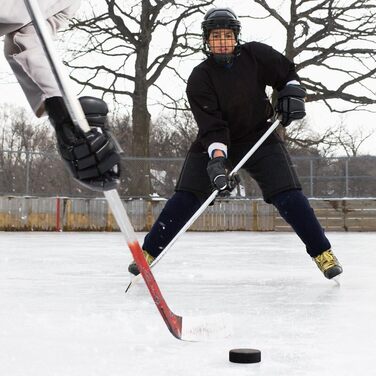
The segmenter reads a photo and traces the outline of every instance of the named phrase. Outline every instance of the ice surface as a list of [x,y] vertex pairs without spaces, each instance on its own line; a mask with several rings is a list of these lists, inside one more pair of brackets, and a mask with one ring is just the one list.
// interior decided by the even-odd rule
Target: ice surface
[[[244,376],[260,375],[275,376],[347,376],[376,374],[376,233],[329,233],[333,248],[345,268],[340,287],[324,278],[307,255],[298,238],[292,233],[227,232],[223,233],[190,233],[185,235],[156,267],[154,273],[169,306],[177,315],[197,317],[220,314],[231,316],[234,325],[232,337],[196,343],[178,341],[168,331],[142,281],[124,295],[124,288],[128,281],[127,266],[131,256],[120,233],[0,233],[0,376],[7,376],[118,376],[136,375],[141,376]],[[261,349],[262,363],[245,365],[228,363],[229,349],[242,347]]]
[[183,316],[182,335],[180,339],[190,341],[208,341],[217,339],[227,338],[233,335],[233,319],[230,314],[221,313],[217,314],[213,314],[201,316],[197,315],[193,316]]

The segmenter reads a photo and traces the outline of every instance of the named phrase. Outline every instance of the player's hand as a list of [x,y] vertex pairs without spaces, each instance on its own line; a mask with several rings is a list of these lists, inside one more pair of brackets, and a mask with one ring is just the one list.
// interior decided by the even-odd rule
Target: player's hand
[[289,125],[292,121],[297,120],[304,118],[306,114],[305,109],[305,104],[304,99],[306,95],[306,89],[300,85],[290,84],[285,86],[282,90],[278,92],[278,100],[276,108],[276,112],[281,116],[281,124],[285,127]]
[[91,129],[91,131],[85,133],[74,125],[71,120],[67,110],[61,97],[52,97],[45,100],[45,106],[56,132],[57,143],[58,149],[68,169],[74,178],[88,188],[97,191],[104,191],[116,188],[119,184],[120,172],[120,156],[110,136],[106,131],[106,122],[108,110],[106,103],[101,99],[90,97],[83,97],[79,99]]
[[219,190],[219,195],[224,196],[228,196],[231,192],[237,186],[240,181],[239,176],[236,174],[230,177],[231,167],[230,163],[227,158],[223,157],[215,157],[208,162],[207,169],[208,174],[214,189]]

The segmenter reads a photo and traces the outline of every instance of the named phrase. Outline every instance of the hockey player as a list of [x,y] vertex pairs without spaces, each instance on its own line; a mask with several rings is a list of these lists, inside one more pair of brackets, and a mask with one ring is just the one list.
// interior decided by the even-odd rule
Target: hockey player
[[[271,124],[269,120],[273,114],[273,109],[265,93],[265,87],[270,86],[277,91],[277,101],[276,110],[281,119],[281,123],[285,128],[293,121],[305,117],[305,89],[301,86],[293,63],[272,48],[264,44],[255,42],[239,44],[240,23],[234,12],[228,8],[215,8],[208,11],[202,23],[204,51],[208,58],[194,68],[189,78],[186,93],[199,130],[197,137],[191,146],[183,166],[176,188],[176,192],[167,202],[159,217],[145,238],[143,246],[145,258],[150,264],[163,250],[170,241],[211,193],[213,187],[225,195],[237,185],[235,179],[229,177],[230,165],[236,165]],[[301,190],[301,186],[287,151],[280,137],[275,132],[266,140],[244,166],[245,170],[253,177],[260,187],[265,201],[275,206],[283,218],[288,222],[305,245],[306,249],[326,278],[330,279],[342,273],[342,268],[331,250],[331,246],[308,201]],[[137,266],[134,262],[128,267],[131,273],[138,274]]]
[[[114,188],[118,185],[120,172],[119,167],[120,158],[107,131],[105,122],[108,111],[106,103],[101,99],[90,97],[81,97],[80,101],[87,118],[89,124],[92,128],[91,132],[84,133],[73,125],[50,67],[38,37],[34,28],[23,0],[14,0],[11,5],[8,0],[0,0],[1,11],[0,18],[0,37],[4,35],[4,54],[11,67],[33,110],[38,117],[42,116],[47,113],[55,129],[59,152],[72,176],[83,185],[91,189],[100,191]],[[39,0],[39,4],[53,35],[63,26],[79,7],[80,0]]]

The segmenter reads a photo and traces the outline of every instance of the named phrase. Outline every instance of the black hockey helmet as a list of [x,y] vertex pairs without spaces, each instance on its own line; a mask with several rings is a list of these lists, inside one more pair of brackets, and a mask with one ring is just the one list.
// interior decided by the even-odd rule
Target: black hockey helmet
[[[203,35],[203,52],[208,56],[214,55],[210,51],[208,43],[209,37],[211,31],[217,29],[229,29],[233,30],[237,44],[235,48],[235,52],[231,56],[231,61],[236,54],[237,54],[239,42],[239,36],[241,28],[241,24],[233,10],[229,8],[213,8],[208,10],[204,17],[204,21],[201,23]],[[230,56],[227,57],[230,58]]]
[[241,29],[241,25],[235,13],[232,9],[228,8],[213,8],[208,10],[204,17],[204,21],[202,22],[202,26],[204,42],[208,41],[209,35],[211,30],[224,28],[233,30],[236,38],[238,37]]

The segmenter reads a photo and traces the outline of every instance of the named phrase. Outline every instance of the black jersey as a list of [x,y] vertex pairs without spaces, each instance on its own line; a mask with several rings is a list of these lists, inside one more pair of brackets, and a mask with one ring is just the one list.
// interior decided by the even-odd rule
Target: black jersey
[[[256,42],[250,42],[240,46],[240,54],[234,60],[233,64],[229,67],[220,66],[210,57],[194,68],[188,80],[187,89],[187,96],[195,119],[199,129],[198,136],[191,149],[193,151],[206,151],[210,144],[214,142],[221,142],[228,146],[246,142],[256,142],[265,131],[268,126],[267,120],[271,117],[271,105],[265,92],[266,85],[278,90],[282,89],[286,83],[292,80],[299,80],[294,64],[281,54],[269,46]],[[278,142],[279,138],[273,134],[267,142]]]

